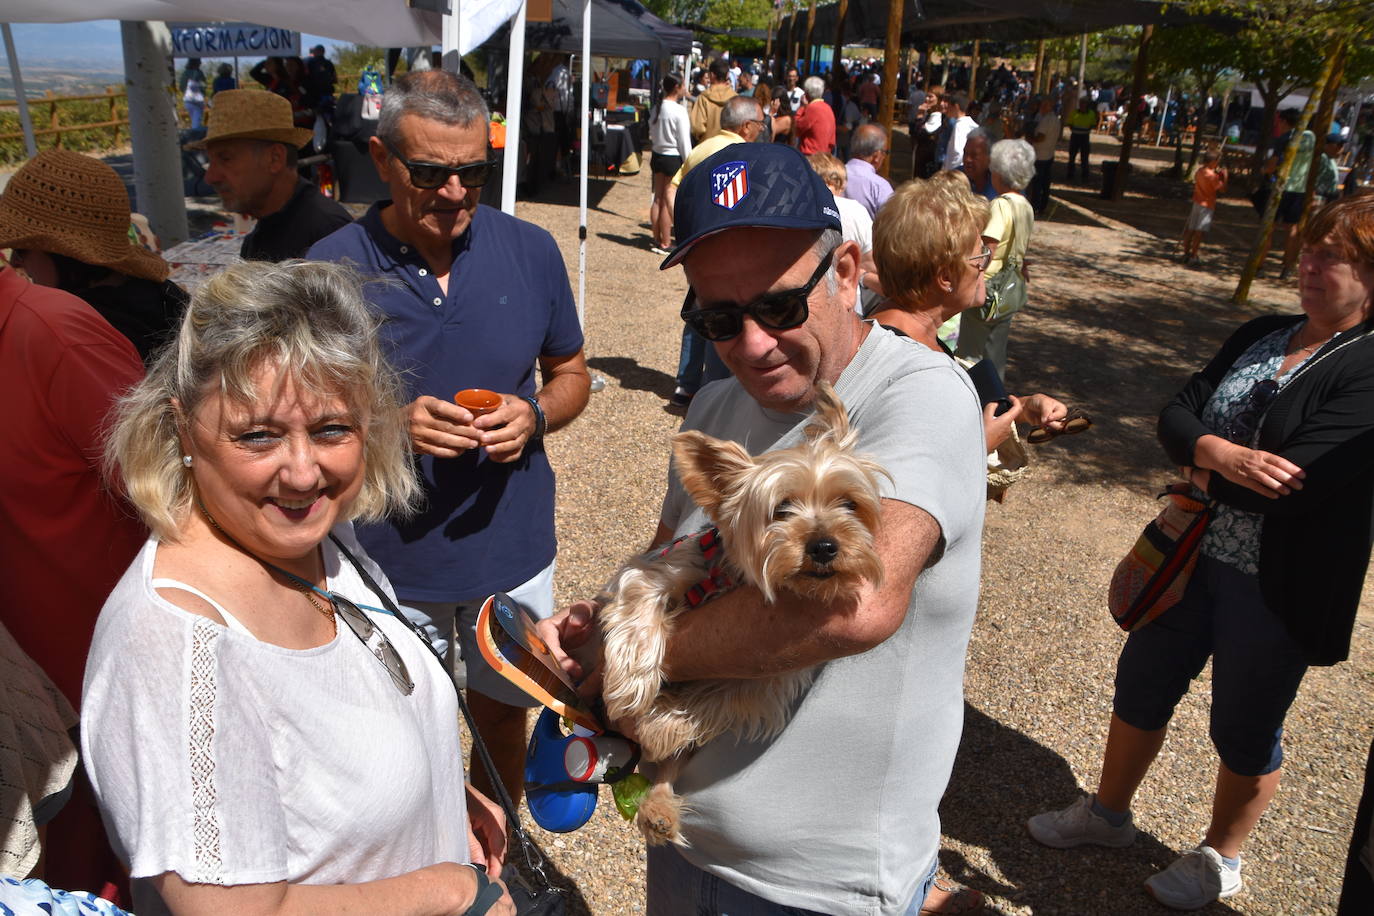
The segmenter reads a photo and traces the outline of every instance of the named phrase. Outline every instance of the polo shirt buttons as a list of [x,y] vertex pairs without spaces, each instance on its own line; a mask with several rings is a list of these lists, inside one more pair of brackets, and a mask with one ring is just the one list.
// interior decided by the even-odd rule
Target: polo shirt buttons
[[442,298],[438,297],[433,299],[433,305],[438,306],[442,306],[443,302]]
[[422,268],[418,270],[419,276],[423,277],[428,275],[427,269]]
[[404,245],[400,246],[400,252],[404,254],[409,253],[409,247]]

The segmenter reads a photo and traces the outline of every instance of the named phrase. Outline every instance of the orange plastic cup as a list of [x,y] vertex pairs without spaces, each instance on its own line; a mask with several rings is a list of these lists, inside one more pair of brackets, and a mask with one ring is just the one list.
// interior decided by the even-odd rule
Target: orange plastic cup
[[496,411],[503,403],[501,396],[497,393],[486,389],[466,389],[456,393],[454,397],[455,403],[469,411],[474,418]]

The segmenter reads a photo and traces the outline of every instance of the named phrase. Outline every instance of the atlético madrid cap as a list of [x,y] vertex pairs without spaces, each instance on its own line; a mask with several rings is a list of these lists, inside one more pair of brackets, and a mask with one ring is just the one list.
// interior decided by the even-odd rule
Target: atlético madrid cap
[[662,270],[673,266],[683,259],[695,243],[718,232],[741,227],[760,227],[806,229],[841,229],[840,215],[829,187],[797,150],[783,144],[744,142],[726,146],[693,168],[682,182],[676,195],[674,231],[680,241],[660,266]]

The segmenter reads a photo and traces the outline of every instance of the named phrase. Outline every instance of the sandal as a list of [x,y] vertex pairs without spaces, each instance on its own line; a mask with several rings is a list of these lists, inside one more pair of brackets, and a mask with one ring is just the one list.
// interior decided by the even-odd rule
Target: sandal
[[1078,409],[1071,409],[1062,420],[1063,426],[1058,429],[1048,426],[1037,426],[1032,428],[1027,435],[1026,441],[1032,444],[1043,444],[1061,435],[1070,435],[1084,432],[1092,427],[1093,423],[1091,418]]
[[942,903],[937,908],[922,906],[919,911],[920,916],[966,916],[983,912],[984,897],[981,891],[957,883],[942,876],[936,876],[931,890],[938,890],[947,895]]

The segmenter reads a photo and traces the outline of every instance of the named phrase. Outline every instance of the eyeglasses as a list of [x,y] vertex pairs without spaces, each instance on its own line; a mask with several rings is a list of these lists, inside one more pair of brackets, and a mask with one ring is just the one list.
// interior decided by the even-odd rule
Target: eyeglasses
[[403,660],[389,639],[367,616],[356,604],[336,593],[330,593],[330,599],[338,618],[343,620],[350,630],[381,663],[400,692],[408,697],[413,691],[414,685]]
[[483,187],[489,179],[493,168],[497,165],[497,161],[493,159],[457,166],[413,161],[403,158],[390,142],[383,141],[385,148],[407,169],[412,185],[418,189],[431,190],[443,187],[452,176],[457,176],[462,187],[472,189]]
[[1280,390],[1279,384],[1274,378],[1265,378],[1255,382],[1248,394],[1243,407],[1225,426],[1223,434],[1226,439],[1236,444],[1246,444],[1252,439],[1264,414]]
[[992,250],[984,243],[980,255],[965,259],[970,263],[974,265],[976,270],[980,273],[986,271],[992,259]]
[[691,307],[696,300],[694,291],[689,287],[681,312],[681,318],[698,334],[710,341],[727,341],[737,336],[743,331],[743,319],[747,314],[764,327],[774,330],[785,330],[801,326],[809,318],[809,296],[831,265],[834,253],[833,248],[822,259],[805,285],[797,288],[767,293],[744,305],[729,303],[717,303],[695,308]]

